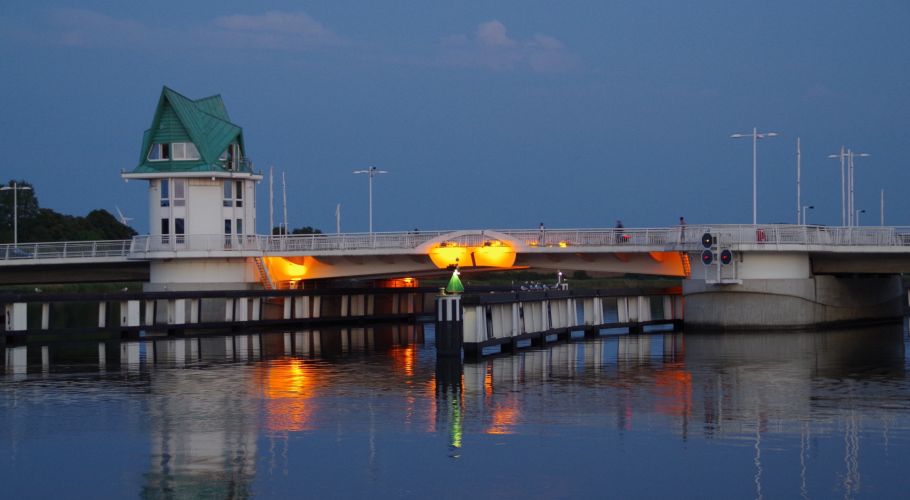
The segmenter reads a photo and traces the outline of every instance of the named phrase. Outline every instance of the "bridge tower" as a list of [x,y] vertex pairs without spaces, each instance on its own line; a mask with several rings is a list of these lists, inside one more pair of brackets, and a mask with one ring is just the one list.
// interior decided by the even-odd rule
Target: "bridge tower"
[[261,173],[254,172],[252,163],[247,156],[241,127],[231,122],[220,95],[192,100],[165,86],[161,93],[150,127],[143,135],[138,164],[132,171],[120,174],[127,181],[137,179],[148,181],[149,238],[145,241],[149,251],[162,257],[151,261],[151,280],[147,287],[151,290],[189,288],[193,289],[250,287],[258,282],[254,266],[244,257],[222,259],[216,263],[210,259],[203,265],[191,258],[169,260],[168,256],[192,257],[194,253],[243,248],[256,242],[256,183],[262,179]]

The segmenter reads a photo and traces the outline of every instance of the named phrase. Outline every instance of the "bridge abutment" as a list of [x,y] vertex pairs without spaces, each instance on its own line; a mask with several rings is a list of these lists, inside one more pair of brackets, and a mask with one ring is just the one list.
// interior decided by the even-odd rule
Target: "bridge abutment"
[[[733,267],[717,272],[715,263],[705,267],[699,259],[694,259],[692,277],[683,281],[683,294],[685,298],[685,320],[687,327],[730,329],[791,329],[894,319],[900,318],[903,313],[904,290],[900,274],[875,275],[816,275],[812,273],[810,258],[807,254],[776,254],[757,253],[737,254]],[[718,280],[714,277],[726,275],[726,280]]]

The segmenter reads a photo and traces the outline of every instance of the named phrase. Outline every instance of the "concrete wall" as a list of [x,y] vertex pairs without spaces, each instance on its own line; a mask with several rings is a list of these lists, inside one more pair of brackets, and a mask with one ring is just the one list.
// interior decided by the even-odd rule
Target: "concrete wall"
[[685,299],[685,319],[687,327],[704,327],[730,329],[804,328],[822,324],[898,318],[902,316],[904,295],[900,275],[885,276],[851,277],[819,276],[806,278],[774,279],[745,279],[742,284],[722,285],[708,285],[703,280],[691,279],[683,281],[683,292]]
[[246,258],[223,259],[177,259],[162,261],[151,261],[150,266],[150,282],[144,285],[145,291],[182,290],[206,290],[258,288],[259,282],[255,265]]

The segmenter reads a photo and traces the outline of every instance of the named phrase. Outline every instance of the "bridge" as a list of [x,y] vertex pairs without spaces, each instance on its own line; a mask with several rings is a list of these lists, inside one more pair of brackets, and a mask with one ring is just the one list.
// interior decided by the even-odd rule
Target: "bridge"
[[895,273],[910,272],[910,227],[834,227],[786,225],[691,225],[683,227],[657,228],[519,230],[475,230],[322,234],[267,236],[186,235],[182,237],[138,236],[131,240],[0,244],[0,274],[6,282],[46,282],[56,278],[24,277],[29,274],[66,272],[72,280],[103,281],[108,276],[122,280],[140,277],[151,261],[180,260],[199,263],[200,259],[242,258],[262,259],[270,274],[277,281],[346,277],[393,276],[436,271],[451,267],[493,269],[550,269],[692,277],[689,255],[695,257],[704,250],[701,238],[706,233],[716,236],[718,244],[736,254],[808,254],[815,274]]

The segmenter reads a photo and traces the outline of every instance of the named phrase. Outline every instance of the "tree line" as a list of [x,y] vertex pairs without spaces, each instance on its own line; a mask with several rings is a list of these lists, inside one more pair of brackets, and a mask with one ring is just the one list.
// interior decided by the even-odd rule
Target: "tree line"
[[[51,209],[40,207],[35,187],[23,180],[14,181],[10,180],[6,185],[12,188],[15,183],[19,188],[26,187],[32,188],[28,190],[19,189],[16,193],[16,210],[18,217],[18,239],[20,243],[62,241],[110,240],[128,239],[137,234],[132,228],[121,223],[114,215],[103,209],[96,209],[83,216],[76,216],[59,213]],[[12,190],[0,191],[0,243],[12,243],[14,228],[14,196]]]

